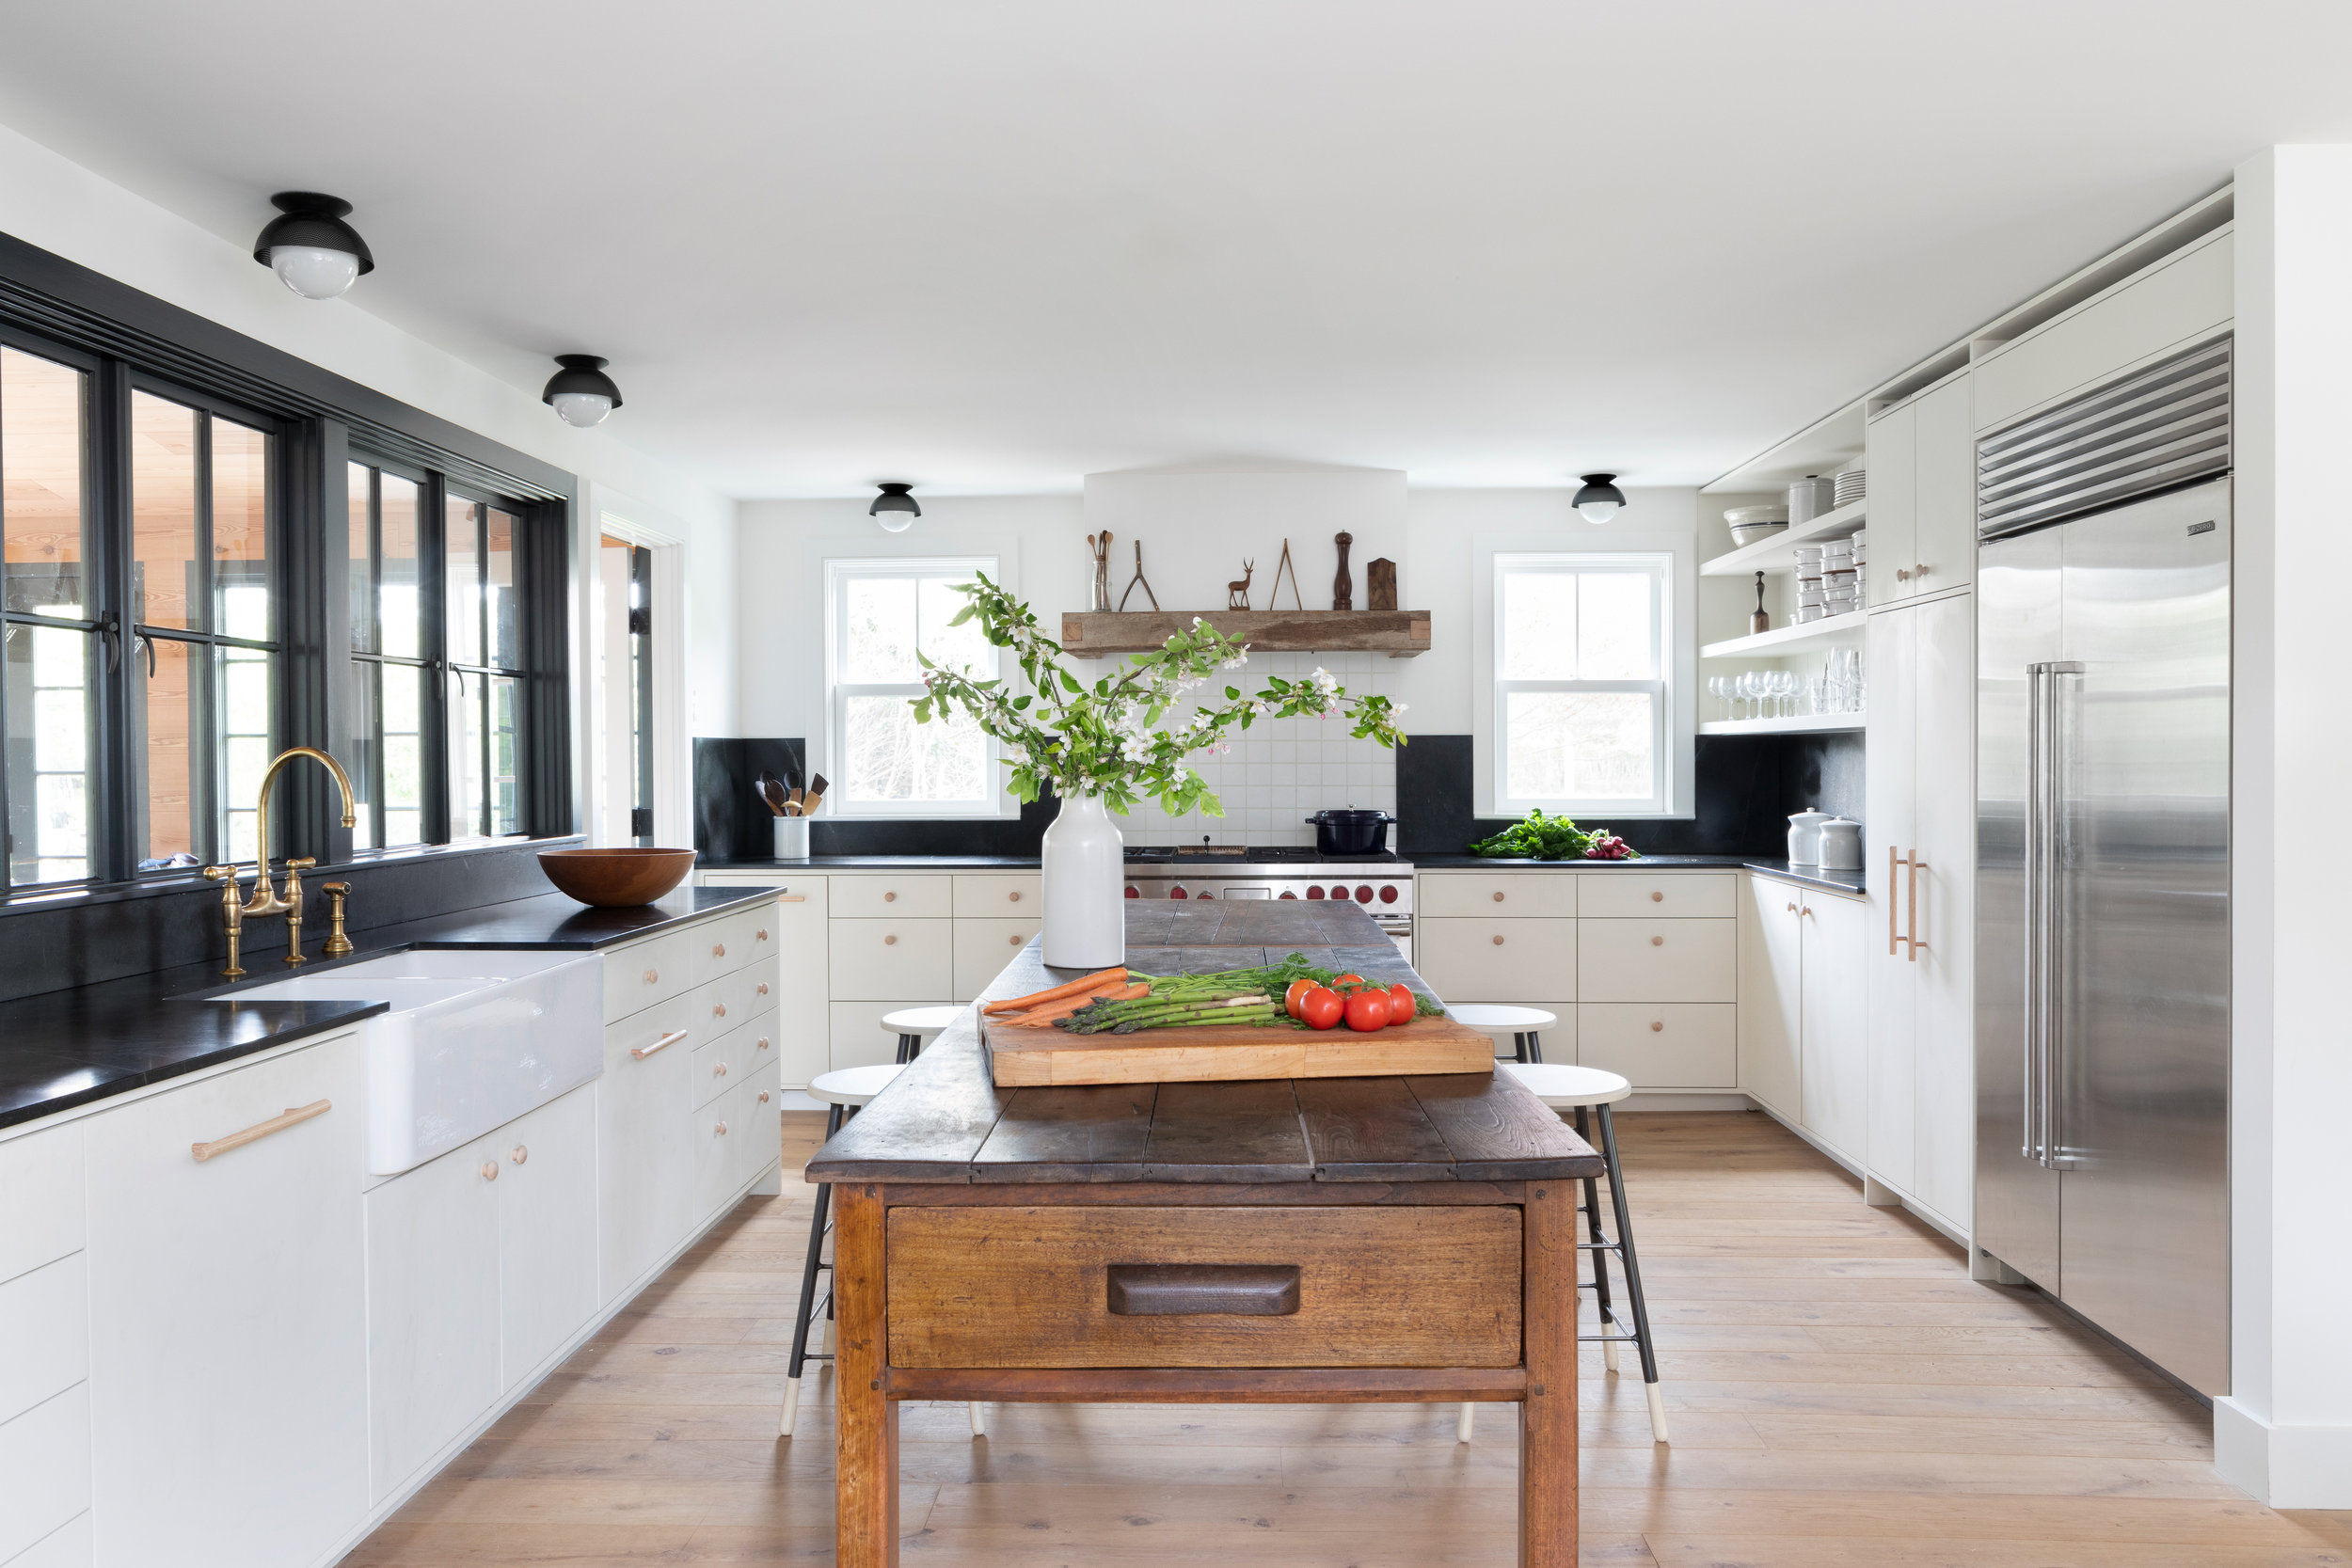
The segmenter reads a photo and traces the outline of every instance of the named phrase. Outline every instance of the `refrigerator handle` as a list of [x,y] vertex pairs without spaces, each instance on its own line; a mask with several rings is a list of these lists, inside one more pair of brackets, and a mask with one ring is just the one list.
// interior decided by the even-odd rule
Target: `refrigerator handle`
[[2037,1164],[2046,1164],[2046,1146],[2042,1135],[2043,985],[2042,881],[2042,871],[2044,667],[2038,663],[2026,666],[2027,751],[2024,800],[2024,858],[2026,997],[2023,1011],[2022,1155]]
[[2045,1015],[2042,1029],[2042,1163],[2051,1169],[2065,1170],[2075,1163],[2067,1152],[2064,1104],[2066,1052],[2066,1029],[2062,855],[2068,792],[2066,769],[2070,734],[2059,676],[2083,676],[2087,668],[2080,661],[2054,661],[2043,665],[2045,685],[2042,705],[2045,727],[2042,766],[2044,807],[2042,958]]

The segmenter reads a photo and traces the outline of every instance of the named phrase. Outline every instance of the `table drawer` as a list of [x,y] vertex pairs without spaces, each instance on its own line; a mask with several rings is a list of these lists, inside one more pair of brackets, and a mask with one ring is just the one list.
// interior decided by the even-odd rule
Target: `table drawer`
[[1630,871],[1588,874],[1580,879],[1578,913],[1582,917],[1661,918],[1737,918],[1738,873],[1645,873]]
[[1454,874],[1424,874],[1417,879],[1416,892],[1419,911],[1424,915],[1498,917],[1573,917],[1577,912],[1577,875],[1569,872],[1514,871],[1510,872]]
[[[1260,1367],[1504,1367],[1519,1365],[1521,1351],[1521,1215],[1518,1207],[1434,1206],[1321,1208],[895,1208],[886,1216],[889,1360],[894,1366],[978,1368]],[[1209,1281],[1235,1286],[1244,1300],[1185,1303],[1175,1269],[1202,1270]],[[1137,1286],[1173,1285],[1175,1303],[1134,1300],[1159,1293]],[[1119,1277],[1127,1311],[1114,1311],[1114,1266]],[[1295,1295],[1279,1276],[1295,1269]]]
[[959,1000],[976,999],[1039,931],[1041,920],[1034,913],[1017,918],[958,919],[954,924],[954,993]]
[[1592,919],[1578,922],[1578,967],[1584,979],[1578,991],[1579,1002],[1647,1002],[1735,1003],[1737,999],[1737,920]]
[[1738,1086],[1737,1005],[1729,1004],[1646,1003],[1585,1004],[1578,1006],[1576,1062],[1623,1075],[1637,1088],[1730,1088]]
[[913,874],[902,876],[836,876],[829,879],[829,913],[835,918],[951,917],[954,911],[951,876]]
[[604,956],[605,1016],[608,1022],[623,1019],[687,991],[695,982],[697,944],[703,942],[699,932],[691,929],[667,934],[609,952]]
[[1037,873],[987,875],[959,875],[953,878],[953,911],[957,919],[1021,916],[1035,921],[1041,907],[1041,877]]
[[892,919],[832,920],[828,936],[829,994],[835,999],[907,1000],[952,994],[952,921],[948,919]]
[[1422,918],[1416,918],[1414,965],[1439,997],[1449,1003],[1533,1003],[1560,1000],[1577,995],[1577,920],[1565,918],[1523,919]]

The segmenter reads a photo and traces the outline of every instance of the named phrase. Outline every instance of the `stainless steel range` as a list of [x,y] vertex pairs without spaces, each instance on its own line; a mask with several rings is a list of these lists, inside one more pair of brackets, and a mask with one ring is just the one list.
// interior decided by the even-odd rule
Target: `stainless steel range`
[[1293,847],[1216,847],[1212,849],[1136,848],[1128,850],[1124,869],[1128,897],[1183,899],[1252,898],[1353,901],[1360,906],[1410,960],[1414,866],[1391,854],[1346,859],[1324,858],[1311,848]]

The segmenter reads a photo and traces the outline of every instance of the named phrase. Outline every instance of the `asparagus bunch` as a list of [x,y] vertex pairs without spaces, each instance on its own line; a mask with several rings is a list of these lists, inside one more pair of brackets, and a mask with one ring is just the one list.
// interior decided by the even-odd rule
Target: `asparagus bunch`
[[1214,1023],[1301,1027],[1286,1015],[1282,999],[1291,982],[1303,977],[1328,984],[1337,972],[1311,967],[1301,954],[1294,954],[1279,964],[1204,974],[1152,977],[1131,974],[1131,978],[1148,983],[1149,994],[1130,1001],[1099,1000],[1057,1022],[1057,1026],[1074,1033],[1131,1033],[1140,1029]]

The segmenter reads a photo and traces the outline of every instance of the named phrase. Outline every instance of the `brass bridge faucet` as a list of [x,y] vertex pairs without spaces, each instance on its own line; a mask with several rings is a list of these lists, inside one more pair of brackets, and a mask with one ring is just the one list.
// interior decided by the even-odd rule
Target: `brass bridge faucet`
[[[283,895],[274,886],[269,856],[271,792],[280,772],[297,757],[315,759],[331,772],[341,793],[343,807],[342,825],[348,829],[357,823],[352,785],[342,766],[327,752],[311,747],[294,747],[282,752],[271,762],[261,783],[257,806],[258,875],[250,902],[238,903],[237,865],[205,867],[204,876],[223,882],[223,915],[229,937],[229,963],[222,975],[232,980],[246,974],[239,961],[244,920],[284,913],[289,927],[289,949],[283,962],[291,967],[307,961],[301,950],[303,888],[299,872],[316,865],[315,857],[288,858]],[[334,936],[341,937],[341,919]]]

